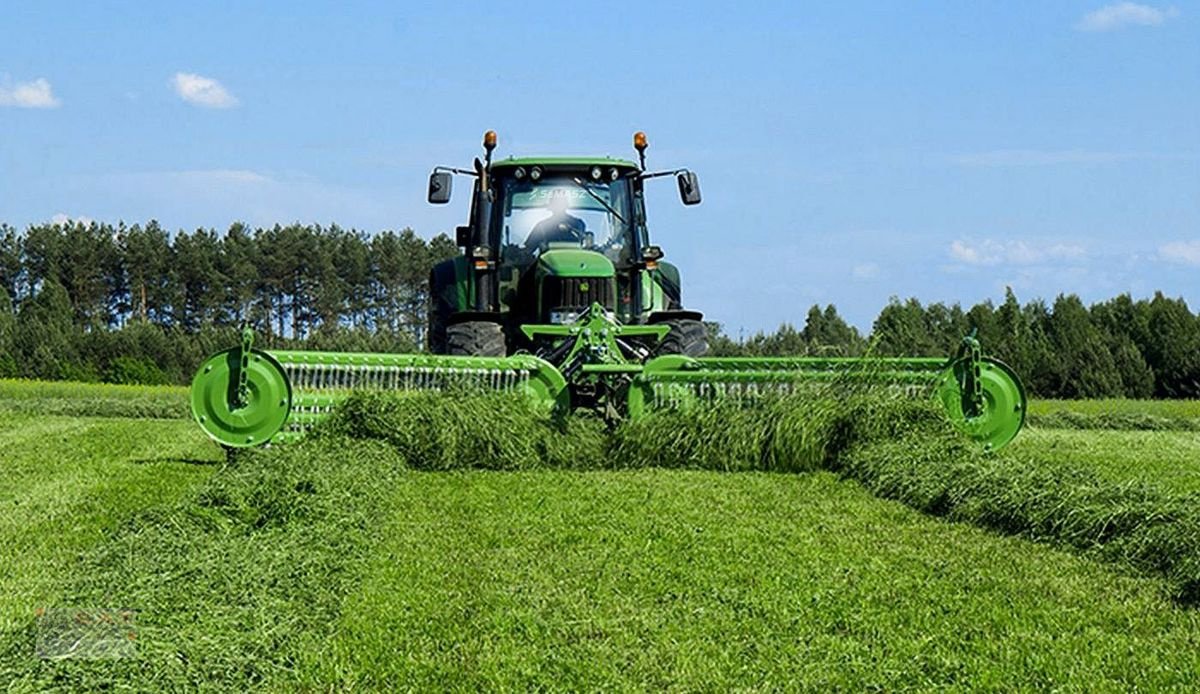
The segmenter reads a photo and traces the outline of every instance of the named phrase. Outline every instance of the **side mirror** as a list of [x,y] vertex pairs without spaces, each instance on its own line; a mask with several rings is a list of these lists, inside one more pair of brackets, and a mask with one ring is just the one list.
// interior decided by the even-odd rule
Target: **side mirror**
[[428,190],[428,202],[432,204],[444,204],[450,201],[452,188],[452,174],[448,172],[435,172],[430,175]]
[[685,205],[694,205],[701,203],[701,194],[699,186],[698,177],[694,172],[688,171],[679,174],[677,178],[681,201]]

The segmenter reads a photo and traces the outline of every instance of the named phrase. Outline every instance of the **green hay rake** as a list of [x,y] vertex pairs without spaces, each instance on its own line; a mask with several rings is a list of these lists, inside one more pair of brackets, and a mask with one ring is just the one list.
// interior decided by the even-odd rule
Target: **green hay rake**
[[[750,406],[765,397],[780,393],[826,395],[870,390],[896,397],[936,397],[951,420],[986,449],[998,449],[1013,439],[1024,424],[1026,396],[1018,376],[1002,362],[981,355],[979,342],[972,336],[965,338],[957,354],[950,358],[728,358],[664,355],[639,363],[594,358],[615,353],[607,350],[584,350],[592,359],[575,363],[572,382],[552,363],[527,353],[504,357],[275,351],[253,348],[253,334],[247,329],[240,346],[214,355],[201,367],[192,384],[191,399],[194,418],[213,439],[226,447],[237,448],[299,439],[354,391],[370,390],[397,392],[437,391],[464,394],[481,390],[514,392],[547,411],[562,416],[573,408],[573,390],[621,380],[618,399],[606,403],[611,416],[635,419],[663,409],[689,409],[715,402],[738,402]],[[607,339],[615,340],[621,328],[603,318],[591,319],[588,339],[579,333],[568,337],[581,352],[599,322],[614,330]]]
[[463,254],[434,266],[430,274],[429,352],[417,354],[375,354],[261,350],[255,347],[253,332],[245,331],[240,345],[207,359],[192,383],[193,415],[208,434],[224,446],[237,448],[302,437],[349,393],[359,390],[471,392],[479,389],[519,393],[558,416],[582,407],[599,412],[609,420],[640,417],[665,408],[688,410],[716,400],[753,403],[772,393],[797,393],[829,398],[862,388],[906,397],[937,397],[951,420],[988,449],[1009,443],[1023,425],[1026,401],[1019,377],[1001,362],[984,356],[975,337],[967,337],[950,359],[910,358],[850,359],[825,358],[737,359],[707,357],[707,336],[701,313],[682,308],[680,273],[650,241],[643,188],[653,179],[675,177],[683,205],[701,203],[697,174],[686,169],[651,172],[645,169],[646,136],[633,136],[639,162],[602,157],[491,158],[498,137],[490,130],[484,137],[485,158],[470,169],[436,167],[429,180],[428,200],[435,205],[449,202],[454,174],[474,178],[470,222],[456,231]]

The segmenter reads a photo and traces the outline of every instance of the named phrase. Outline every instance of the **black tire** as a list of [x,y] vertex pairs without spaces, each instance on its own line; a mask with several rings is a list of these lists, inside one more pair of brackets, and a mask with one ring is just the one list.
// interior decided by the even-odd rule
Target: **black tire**
[[673,319],[660,323],[670,326],[670,331],[658,345],[654,353],[656,356],[672,354],[679,354],[691,357],[700,357],[705,355],[708,351],[707,329],[702,322],[694,319]]
[[505,336],[501,325],[484,321],[466,321],[446,326],[446,353],[450,355],[500,357],[506,356],[506,345]]
[[431,310],[428,315],[427,330],[427,347],[429,352],[433,354],[447,354],[447,329],[441,315],[435,310]]
[[431,269],[429,277],[429,295],[427,321],[427,348],[431,354],[447,354],[447,339],[446,326],[448,318],[458,309],[456,301],[457,291],[455,265],[458,259],[450,259],[437,264]]

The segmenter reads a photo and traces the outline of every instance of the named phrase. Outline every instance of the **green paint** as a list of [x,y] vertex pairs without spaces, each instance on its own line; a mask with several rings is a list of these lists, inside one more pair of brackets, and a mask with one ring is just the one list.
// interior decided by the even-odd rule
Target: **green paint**
[[460,255],[453,258],[455,279],[455,303],[457,310],[462,311],[467,310],[471,305],[472,298],[470,288],[471,290],[470,274],[468,266],[468,259],[464,256]]
[[[626,413],[633,420],[662,407],[691,410],[713,400],[757,398],[766,393],[803,393],[816,386],[825,392],[850,393],[865,387],[903,394],[920,394],[940,402],[949,420],[987,450],[998,450],[1013,440],[1023,426],[1027,403],[1024,388],[1016,374],[1000,361],[961,353],[950,360],[931,358],[692,358],[676,355],[662,356],[647,362],[627,392]],[[977,372],[981,401],[977,407],[971,403],[971,377]]]
[[579,248],[552,248],[541,255],[539,262],[540,269],[546,274],[563,277],[612,278],[615,274],[614,264],[602,254]]
[[238,366],[242,352],[239,347],[216,354],[201,367],[191,386],[192,415],[210,437],[228,447],[244,447],[297,438],[305,433],[355,390],[442,390],[450,388],[503,389],[518,392],[546,411],[565,412],[570,402],[565,379],[551,364],[527,354],[499,358],[404,354],[252,350],[247,373],[248,396],[244,404],[237,401]]
[[[268,442],[283,426],[291,409],[292,392],[290,384],[280,364],[270,355],[256,348],[246,353],[239,347],[216,354],[202,365],[192,384],[191,399],[193,416],[207,434],[222,445],[233,447],[255,446]],[[239,393],[240,383],[244,380],[245,388]]]

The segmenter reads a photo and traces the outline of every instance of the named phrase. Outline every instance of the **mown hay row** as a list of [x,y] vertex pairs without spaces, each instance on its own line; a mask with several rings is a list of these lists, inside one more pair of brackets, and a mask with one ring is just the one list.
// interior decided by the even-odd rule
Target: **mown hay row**
[[446,470],[471,468],[505,470],[549,467],[594,468],[602,465],[606,446],[605,425],[599,418],[581,415],[559,420],[520,397],[502,393],[473,393],[467,394],[362,392],[351,395],[319,429],[318,436],[382,440],[395,449],[413,469]]
[[1062,410],[1041,414],[1030,414],[1027,421],[1032,426],[1040,428],[1090,430],[1152,431],[1200,431],[1200,418],[1167,417],[1146,413],[1114,412],[1110,413],[1086,413]]
[[384,442],[330,438],[251,452],[214,474],[195,494],[170,505],[148,509],[113,531],[107,540],[80,558],[77,578],[52,608],[130,608],[136,610],[137,658],[109,660],[43,660],[32,657],[39,630],[34,622],[22,633],[0,635],[0,679],[16,691],[85,691],[102,688],[160,692],[187,689],[243,690],[264,685],[296,669],[301,660],[319,649],[336,625],[344,599],[356,587],[360,570],[374,560],[372,550],[380,525],[393,515],[389,505],[398,479],[407,469],[406,461]]
[[890,441],[879,440],[850,448],[839,455],[833,469],[856,480],[881,497],[899,500],[922,511],[1007,533],[1063,545],[1149,573],[1165,576],[1173,586],[1178,601],[1200,605],[1200,498],[1194,494],[1183,495],[1140,482],[1114,483],[1081,466],[1050,464],[1009,451],[994,456],[983,453],[950,432],[917,431]]

